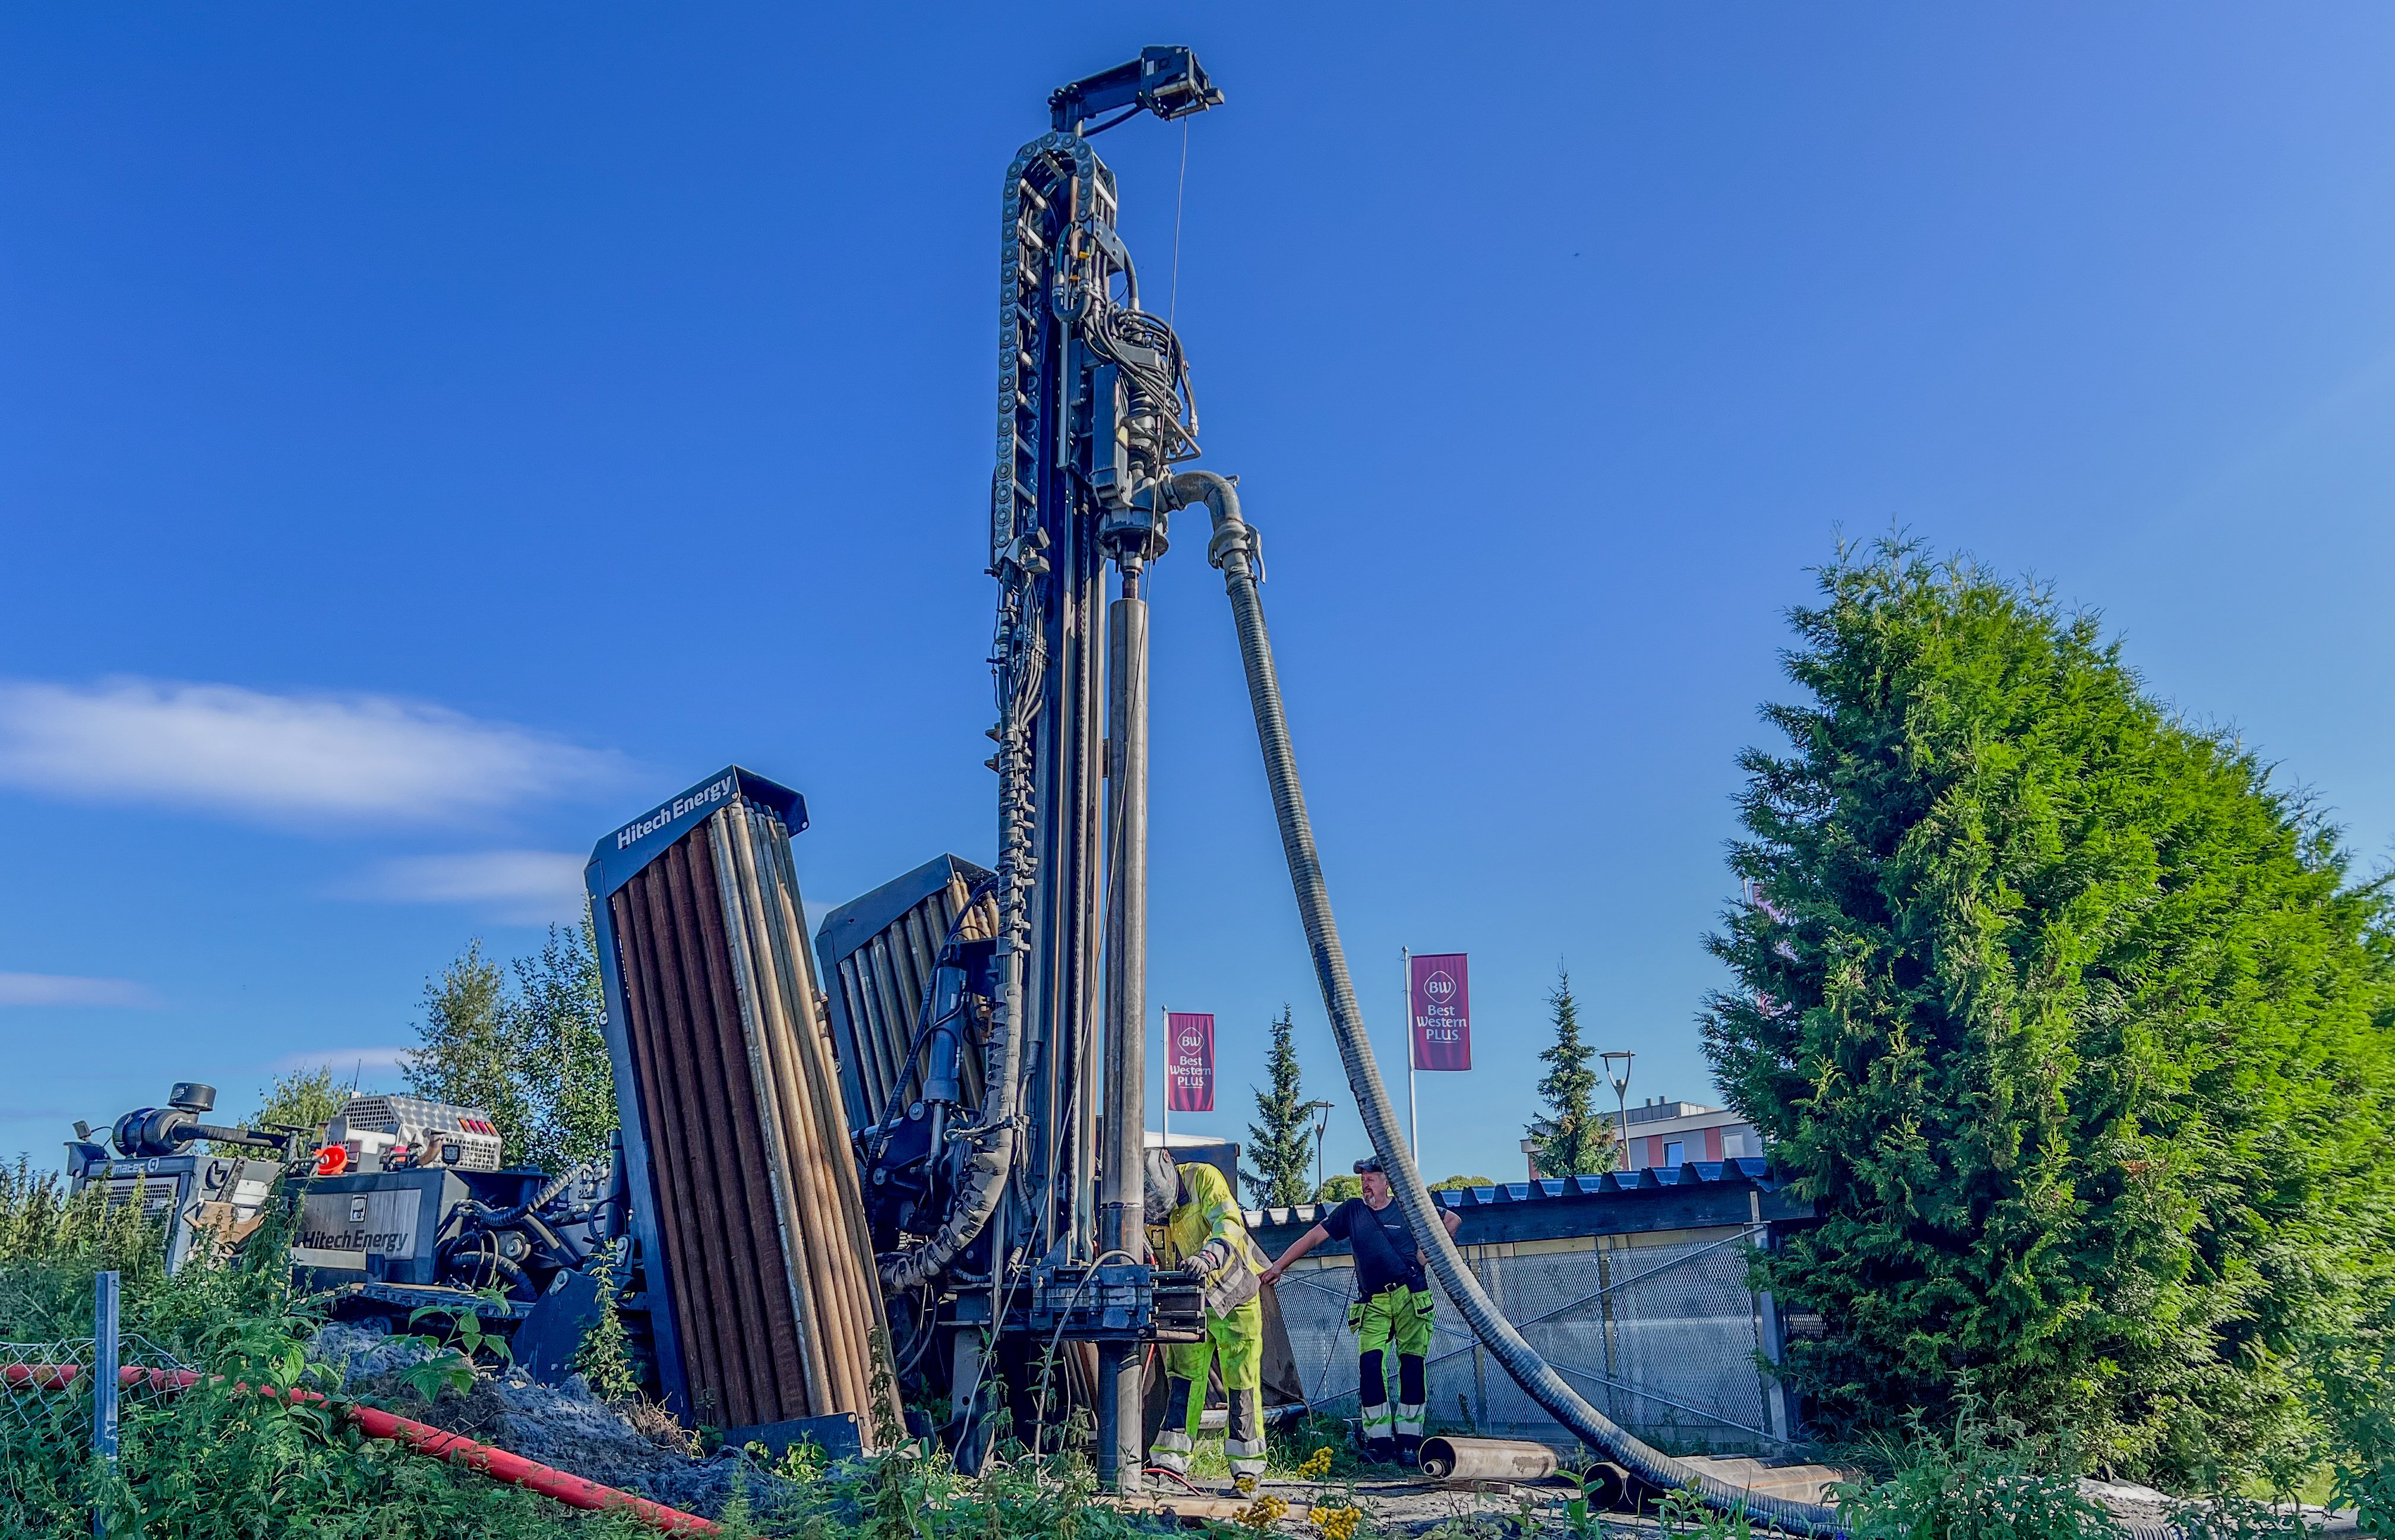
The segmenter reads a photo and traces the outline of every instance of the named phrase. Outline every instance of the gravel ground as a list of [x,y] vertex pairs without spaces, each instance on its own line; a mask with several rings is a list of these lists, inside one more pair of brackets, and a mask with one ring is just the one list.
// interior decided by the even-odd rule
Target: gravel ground
[[[419,1420],[681,1509],[715,1518],[728,1502],[743,1462],[735,1454],[699,1459],[644,1433],[622,1414],[596,1398],[577,1375],[561,1389],[538,1385],[518,1372],[503,1377],[482,1376],[470,1393],[412,1409]],[[1362,1481],[1352,1487],[1358,1504],[1388,1535],[1421,1536],[1445,1526],[1456,1536],[1566,1535],[1564,1503],[1572,1494],[1571,1484],[1486,1482],[1450,1487],[1417,1481]],[[409,1394],[397,1375],[430,1354],[425,1348],[358,1326],[336,1323],[324,1327],[308,1348],[311,1359],[341,1368],[346,1384],[359,1391],[402,1401]],[[2082,1487],[2124,1521],[2157,1528],[2166,1525],[2173,1499],[2150,1488],[2086,1481]],[[1349,1489],[1342,1484],[1268,1479],[1264,1487],[1299,1505],[1339,1501]],[[1645,1517],[1606,1515],[1606,1532],[1625,1537],[1660,1535],[1658,1525]],[[2307,1508],[2306,1519],[2322,1534],[2354,1533],[2352,1520]]]

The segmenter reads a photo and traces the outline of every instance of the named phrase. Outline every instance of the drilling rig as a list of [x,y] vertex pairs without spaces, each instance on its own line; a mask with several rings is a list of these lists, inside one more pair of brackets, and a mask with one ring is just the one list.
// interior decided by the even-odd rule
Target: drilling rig
[[1206,519],[1205,559],[1223,575],[1296,906],[1358,1114],[1432,1272],[1499,1365],[1563,1425],[1652,1488],[1685,1487],[1799,1533],[1835,1533],[1829,1510],[1738,1492],[1640,1443],[1588,1404],[1496,1310],[1435,1212],[1378,1070],[1339,939],[1300,783],[1262,609],[1257,541],[1233,478],[1196,469],[1199,426],[1183,340],[1144,304],[1136,264],[1118,229],[1118,188],[1092,139],[1142,114],[1179,121],[1224,100],[1189,48],[1167,46],[1051,94],[1051,130],[1017,151],[1002,180],[997,273],[997,387],[987,553],[998,593],[990,656],[998,812],[995,869],[944,855],[835,910],[805,948],[790,840],[808,822],[800,794],[733,766],[602,838],[589,866],[641,1282],[668,1403],[750,1437],[839,1408],[867,1448],[893,1441],[899,1398],[953,1408],[941,1435],[968,1471],[985,1456],[998,1407],[1035,1441],[1093,1410],[1101,1480],[1127,1493],[1139,1485],[1146,1349],[1203,1331],[1199,1282],[1149,1265],[1143,1223],[1149,575],[1168,550],[1174,514]]
[[[890,1295],[920,1298],[919,1319],[1008,1328],[1009,1293],[1021,1292],[1033,1337],[1050,1321],[1052,1340],[1092,1340],[1102,1480],[1139,1470],[1142,1341],[1195,1330],[1194,1286],[1158,1285],[1144,1261],[1139,1177],[1144,1133],[1147,796],[1147,570],[1168,550],[1172,468],[1198,454],[1197,414],[1181,339],[1142,304],[1137,267],[1118,231],[1118,187],[1091,138],[1145,112],[1172,122],[1224,100],[1189,48],[1150,47],[1136,61],[1060,88],[1051,97],[1052,131],[1022,148],[1006,171],[1000,228],[996,452],[990,498],[989,572],[999,586],[992,652],[999,816],[997,869],[986,886],[995,921],[985,969],[981,1108],[939,1107],[956,1146],[928,1231],[881,1268]],[[975,1334],[955,1333],[950,1384],[965,1403],[987,1367]],[[967,1279],[982,1283],[937,1300],[925,1291]]]

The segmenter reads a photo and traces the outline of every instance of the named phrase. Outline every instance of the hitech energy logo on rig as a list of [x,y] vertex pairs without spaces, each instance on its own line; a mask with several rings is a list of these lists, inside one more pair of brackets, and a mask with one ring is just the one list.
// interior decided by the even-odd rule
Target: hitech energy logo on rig
[[422,1193],[412,1188],[380,1191],[318,1193],[305,1199],[293,1257],[300,1265],[364,1270],[365,1255],[409,1256],[415,1252]]
[[655,812],[618,830],[615,835],[616,849],[622,849],[688,813],[721,802],[733,795],[736,788],[735,777],[728,774],[712,783],[658,809]]

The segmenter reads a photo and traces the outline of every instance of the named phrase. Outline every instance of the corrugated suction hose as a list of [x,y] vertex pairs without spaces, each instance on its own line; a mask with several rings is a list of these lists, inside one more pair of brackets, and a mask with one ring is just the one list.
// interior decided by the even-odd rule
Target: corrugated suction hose
[[1184,472],[1171,478],[1167,501],[1171,507],[1205,504],[1213,520],[1208,559],[1223,572],[1234,615],[1257,731],[1297,902],[1325,1006],[1358,1110],[1413,1233],[1425,1241],[1431,1270],[1489,1350],[1525,1392],[1591,1448],[1602,1451],[1644,1481],[1660,1488],[1694,1490],[1711,1504],[1801,1534],[1833,1536],[1843,1533],[1834,1508],[1751,1494],[1689,1468],[1633,1436],[1594,1409],[1541,1358],[1495,1306],[1466,1265],[1432,1204],[1399,1127],[1365,1030],[1327,892],[1297,771],[1254,574],[1252,533],[1241,517],[1235,482],[1212,472]]

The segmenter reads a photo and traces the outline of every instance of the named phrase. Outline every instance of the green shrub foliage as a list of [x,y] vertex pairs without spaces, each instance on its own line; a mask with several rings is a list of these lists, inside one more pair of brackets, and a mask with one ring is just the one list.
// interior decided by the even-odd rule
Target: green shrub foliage
[[505,1159],[562,1174],[577,1163],[607,1160],[617,1114],[611,1066],[604,1040],[604,1004],[593,927],[587,913],[577,930],[552,925],[540,953],[513,961],[514,987],[475,941],[424,988],[424,1018],[417,1027],[421,1046],[408,1056],[403,1071],[412,1093],[486,1112],[502,1133]]
[[2061,612],[2047,596],[1893,540],[1842,554],[1820,573],[1821,603],[1796,610],[1786,671],[1809,698],[1764,711],[1793,745],[1784,756],[1750,749],[1732,866],[1753,891],[1709,943],[1740,981],[1709,1002],[1707,1046],[1730,1102],[1773,1140],[1775,1163],[1824,1218],[1757,1264],[1771,1289],[1826,1318],[1826,1336],[1793,1345],[1788,1366],[1817,1426],[1836,1436],[1893,1432],[1908,1407],[1947,1415],[1965,1383],[2034,1433],[2071,1430],[2082,1459],[2171,1483],[2293,1473],[2321,1439],[2314,1354],[2388,1286],[2390,1101],[2388,909],[2381,883],[2354,883],[2334,832],[2228,732],[2193,726],[2148,696],[2092,616]]

